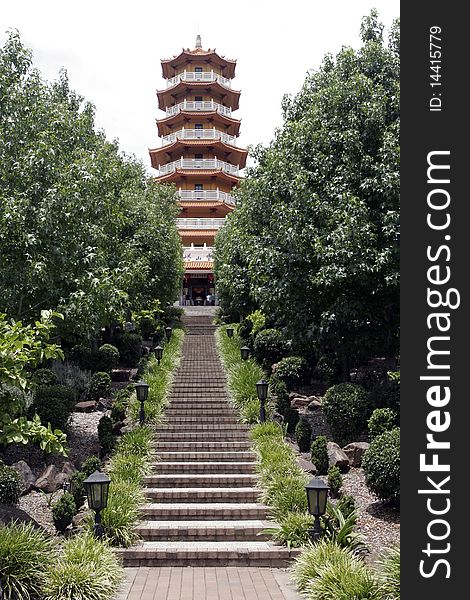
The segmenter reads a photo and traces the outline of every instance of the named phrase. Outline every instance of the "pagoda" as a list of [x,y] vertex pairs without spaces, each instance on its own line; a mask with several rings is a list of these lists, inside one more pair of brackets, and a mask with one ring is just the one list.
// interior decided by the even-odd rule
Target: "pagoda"
[[182,242],[185,270],[180,299],[180,304],[199,305],[208,304],[207,296],[214,303],[216,296],[212,257],[215,235],[235,205],[233,190],[241,180],[240,170],[246,166],[247,150],[236,147],[240,129],[240,121],[231,116],[239,107],[240,92],[232,89],[232,80],[235,76],[236,61],[227,59],[213,49],[203,50],[199,34],[194,49],[183,49],[179,55],[161,61],[163,77],[166,81],[166,89],[157,91],[158,106],[166,115],[157,121],[158,134],[161,139],[161,147],[149,150],[152,167],[158,170],[157,182],[175,184],[178,191],[180,212],[176,221]]

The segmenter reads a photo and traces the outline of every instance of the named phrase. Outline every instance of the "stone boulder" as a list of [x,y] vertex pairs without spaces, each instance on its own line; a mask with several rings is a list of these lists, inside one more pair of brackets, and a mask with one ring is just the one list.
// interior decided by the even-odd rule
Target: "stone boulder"
[[309,460],[300,456],[300,457],[297,458],[297,462],[300,467],[305,471],[310,473],[314,476],[317,472],[316,466]]
[[75,411],[78,412],[83,412],[87,413],[92,412],[96,410],[97,404],[95,401],[84,401],[77,403],[75,406]]
[[312,400],[307,406],[307,410],[312,412],[320,410],[322,407],[322,403],[317,400]]
[[48,465],[37,479],[35,483],[36,488],[43,491],[47,493],[51,493],[55,491],[59,488],[62,483],[58,482],[58,477],[60,473],[58,469],[55,465]]
[[329,466],[336,466],[343,470],[347,469],[349,466],[349,459],[348,457],[338,444],[330,441],[327,444],[327,449],[329,462]]
[[309,402],[310,402],[308,397],[302,396],[296,396],[291,402],[291,407],[294,408],[298,409],[302,409],[308,406]]
[[349,462],[350,467],[360,467],[362,463],[362,459],[365,452],[369,447],[369,443],[365,442],[354,442],[347,445],[343,448],[344,453],[348,456]]
[[29,466],[24,460],[20,460],[11,466],[19,472],[21,479],[22,494],[26,494],[32,490],[36,481],[36,477],[33,472]]
[[65,483],[70,483],[71,475],[77,470],[73,464],[69,462],[65,462],[60,473],[56,477],[55,482],[56,480],[56,488],[63,487]]
[[0,525],[4,525],[6,526],[16,521],[17,522],[30,523],[34,528],[39,530],[43,529],[33,518],[24,511],[16,506],[0,504]]

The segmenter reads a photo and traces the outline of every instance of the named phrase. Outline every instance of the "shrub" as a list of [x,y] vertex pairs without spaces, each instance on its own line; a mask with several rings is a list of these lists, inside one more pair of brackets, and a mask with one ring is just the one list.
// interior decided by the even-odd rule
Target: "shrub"
[[336,466],[330,466],[327,473],[328,477],[328,485],[330,488],[330,493],[332,498],[337,498],[339,494],[341,488],[343,484],[343,480],[340,469]]
[[71,493],[73,497],[77,510],[79,510],[83,504],[86,494],[84,483],[83,483],[87,476],[83,471],[77,471],[72,474],[70,479],[71,489]]
[[252,328],[250,333],[253,338],[265,327],[266,323],[266,318],[264,314],[259,310],[255,310],[246,317],[246,320],[251,321],[252,325]]
[[336,356],[330,355],[322,355],[318,360],[314,370],[314,376],[325,382],[328,387],[332,385],[340,379],[341,368],[338,360]]
[[285,416],[286,411],[290,409],[290,403],[289,396],[286,384],[278,378],[273,373],[269,380],[269,387],[270,393],[275,399],[275,406],[278,413]]
[[348,564],[353,559],[349,551],[324,538],[304,550],[295,560],[293,567],[293,578],[296,584],[297,589],[302,592],[306,591],[311,581],[319,577],[322,569],[329,565],[336,564],[340,566]]
[[[140,516],[140,507],[145,501],[144,495],[139,485],[126,481],[114,481],[110,486],[107,508],[102,511],[102,522],[107,536],[113,545],[128,547],[134,543],[138,538],[135,528]],[[89,525],[92,529],[93,523],[91,517]]]
[[99,371],[110,372],[119,362],[120,355],[119,354],[119,350],[114,345],[108,344],[103,344],[98,350],[97,356],[99,365]]
[[345,383],[341,383],[328,389],[323,399],[322,405],[324,414],[330,428],[335,439],[342,445],[344,445],[356,439],[366,428],[370,408],[367,391],[357,384]]
[[93,374],[90,383],[87,393],[87,399],[97,401],[101,398],[106,398],[110,396],[111,392],[111,378],[109,374],[104,372],[98,372]]
[[385,432],[373,439],[363,458],[362,465],[364,471],[366,484],[370,490],[380,499],[396,507],[399,507],[400,497],[400,428],[395,428],[394,430]]
[[251,337],[251,332],[253,327],[253,323],[252,321],[247,319],[243,319],[239,324],[237,328],[237,332],[240,338],[241,338],[246,341],[249,341]]
[[113,424],[111,420],[108,416],[102,416],[98,424],[98,436],[102,449],[103,453],[106,454],[110,452],[114,449],[116,441],[116,437],[113,433]]
[[0,383],[0,407],[6,407],[6,412],[12,416],[16,416],[22,414],[26,407],[27,403],[27,398],[24,392],[18,387],[11,385]]
[[324,534],[326,538],[355,554],[361,554],[367,551],[362,534],[355,531],[358,515],[356,511],[351,512],[346,518],[339,508],[330,502],[327,502],[327,509],[326,514],[322,519],[324,526]]
[[313,517],[307,513],[295,512],[291,512],[281,519],[278,525],[274,527],[264,529],[262,533],[272,536],[272,540],[281,544],[285,545],[289,548],[303,546],[309,543],[310,539],[310,534],[309,532],[313,525]]
[[285,412],[284,417],[285,422],[287,427],[287,433],[292,435],[295,433],[295,429],[300,419],[299,414],[297,410],[289,407]]
[[77,508],[72,494],[65,492],[58,501],[53,504],[52,511],[53,521],[57,531],[64,532],[71,523],[74,516],[77,512]]
[[99,457],[95,456],[90,456],[81,464],[81,470],[88,478],[93,472],[102,470],[102,462]]
[[13,505],[18,503],[21,493],[21,479],[20,475],[16,469],[12,467],[0,464],[0,504]]
[[74,407],[76,398],[74,390],[65,386],[59,384],[51,386],[40,386],[35,391],[33,404],[30,409],[31,414],[37,413],[43,424],[50,423],[52,429],[66,430],[69,419]]
[[256,336],[253,346],[253,356],[265,369],[270,370],[273,364],[277,362],[285,356],[289,349],[288,344],[283,335],[279,330],[273,329],[266,329],[259,332]]
[[319,573],[319,576],[312,579],[307,587],[307,595],[318,600],[350,600],[353,598],[364,600],[384,600],[380,590],[380,586],[371,569],[355,558],[351,557],[349,561],[346,561],[342,564],[331,563],[324,566]]
[[398,416],[400,413],[400,385],[399,381],[393,380],[388,382],[383,395],[383,403],[386,407],[392,409]]
[[54,561],[53,553],[54,547],[52,539],[47,533],[40,529],[35,528],[32,524],[20,523],[16,522],[6,526],[0,527],[0,588],[3,592],[5,600],[28,600],[32,597],[36,597],[37,592],[43,587],[44,579],[45,565]]
[[142,345],[143,341],[141,336],[139,334],[132,332],[125,332],[120,339],[120,349],[119,347],[121,362],[130,367],[136,367],[142,354]]
[[38,386],[48,386],[57,385],[58,381],[57,375],[51,370],[46,368],[37,369],[33,374],[32,377],[32,382]]
[[336,504],[336,508],[341,511],[341,512],[346,520],[352,512],[353,513],[356,509],[356,504],[353,496],[349,495],[344,495],[339,498]]
[[121,422],[126,418],[127,402],[120,400],[116,400],[112,405],[110,417],[114,423]]
[[379,560],[380,570],[379,576],[382,583],[382,589],[385,597],[389,600],[400,600],[400,546],[398,545],[386,550]]
[[139,332],[144,340],[150,340],[151,336],[155,329],[155,321],[150,317],[141,317],[138,322],[138,328]]
[[77,363],[82,370],[86,371],[97,371],[97,354],[89,346],[81,345],[77,345],[72,348],[69,357],[73,363]]
[[386,431],[390,431],[398,425],[398,417],[396,413],[389,408],[379,408],[374,410],[368,421],[368,427],[371,440]]
[[301,357],[292,356],[281,359],[278,363],[275,369],[276,377],[285,383],[288,389],[291,390],[297,388],[306,381],[308,370],[307,362]]
[[162,317],[161,317],[164,322],[170,325],[175,323],[180,322],[184,314],[184,309],[180,307],[174,306],[167,306],[164,310]]
[[92,534],[86,533],[66,540],[63,547],[63,551],[59,559],[53,562],[48,561],[49,566],[46,572],[44,587],[44,600],[109,600],[114,594],[122,578],[122,569],[116,556],[106,542],[94,538]]
[[70,362],[53,361],[52,370],[56,375],[59,384],[66,386],[74,390],[77,400],[84,396],[87,389],[88,389],[91,378],[91,371],[82,370],[78,365]]
[[329,465],[329,461],[327,447],[327,438],[324,436],[317,436],[313,441],[311,447],[311,460],[315,465],[317,469],[317,474],[326,474],[328,470]]
[[295,428],[295,435],[297,443],[299,447],[300,452],[307,452],[310,450],[312,431],[312,429],[308,421],[305,417],[301,417]]

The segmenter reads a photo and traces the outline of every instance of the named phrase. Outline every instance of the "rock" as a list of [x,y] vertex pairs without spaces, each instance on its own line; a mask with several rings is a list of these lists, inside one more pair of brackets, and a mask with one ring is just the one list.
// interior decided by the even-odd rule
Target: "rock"
[[30,523],[34,528],[39,530],[43,529],[37,522],[24,511],[15,506],[0,504],[0,525],[7,525],[16,521],[19,522]]
[[111,372],[111,378],[113,382],[129,382],[131,371],[131,369],[128,369],[122,368],[120,369],[113,369]]
[[57,480],[59,473],[59,471],[55,465],[49,465],[41,474],[38,478],[35,483],[35,488],[42,490],[47,493],[51,493],[57,490],[61,485]]
[[321,396],[317,396],[313,395],[311,396],[309,396],[308,399],[311,402],[315,401],[318,402],[321,406],[322,401],[322,397]]
[[293,408],[297,408],[297,409],[306,407],[309,403],[309,399],[307,397],[303,397],[297,396],[291,402],[291,407]]
[[344,453],[348,456],[349,460],[349,465],[353,467],[360,467],[361,465],[363,456],[365,452],[369,447],[369,443],[365,442],[352,442],[343,448]]
[[72,527],[75,529],[81,529],[86,523],[89,515],[89,511],[87,510],[83,510],[85,511],[80,512],[75,515],[74,516],[72,520]]
[[57,476],[55,480],[57,488],[62,487],[66,484],[70,483],[71,475],[77,470],[73,464],[69,462],[65,462],[63,466],[62,470]]
[[279,413],[275,411],[274,411],[271,418],[272,420],[280,424],[283,424],[284,422],[284,417]]
[[289,392],[288,395],[289,401],[291,402],[296,398],[300,397],[302,395],[297,392]]
[[84,402],[80,402],[75,405],[75,411],[78,412],[92,412],[96,410],[97,403],[94,401],[82,401]]
[[349,459],[347,455],[343,451],[338,444],[330,441],[327,443],[327,447],[329,462],[329,466],[336,466],[343,470],[349,467]]
[[100,398],[96,406],[97,410],[101,411],[101,412],[109,410],[112,406],[113,402],[113,400],[109,398]]
[[309,460],[302,457],[298,457],[297,460],[299,466],[304,470],[315,475],[317,471],[317,470],[314,464]]
[[26,494],[33,489],[36,479],[36,477],[33,472],[29,466],[24,460],[20,460],[12,465],[19,473],[21,477],[22,494]]
[[316,411],[322,408],[322,404],[317,400],[313,400],[308,404],[307,409],[309,411]]
[[70,462],[65,462],[62,468],[62,472],[70,477],[76,470],[75,466]]

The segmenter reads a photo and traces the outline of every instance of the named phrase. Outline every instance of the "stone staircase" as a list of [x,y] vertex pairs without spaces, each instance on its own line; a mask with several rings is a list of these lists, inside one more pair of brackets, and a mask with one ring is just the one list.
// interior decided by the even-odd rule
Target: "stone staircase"
[[260,503],[255,470],[255,456],[250,449],[248,426],[238,423],[236,414],[226,398],[224,374],[216,352],[213,326],[210,317],[195,316],[185,318],[187,336],[184,341],[182,362],[173,384],[164,422],[156,428],[155,448],[159,459],[153,466],[153,473],[145,478],[146,493],[148,501],[141,510],[143,520],[136,529],[142,540],[140,545],[119,551],[126,566],[250,566],[283,567],[287,565],[290,555],[287,549],[270,543],[261,531],[272,524],[268,519],[268,508]]

